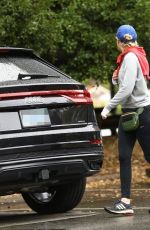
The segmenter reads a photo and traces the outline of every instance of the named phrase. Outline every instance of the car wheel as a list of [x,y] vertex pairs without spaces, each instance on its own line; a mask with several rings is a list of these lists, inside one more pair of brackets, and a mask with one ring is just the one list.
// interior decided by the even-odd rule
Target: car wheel
[[32,193],[30,192],[22,193],[22,195],[25,201],[31,209],[40,214],[45,214],[56,213],[65,212],[70,210],[74,208],[80,201],[84,193],[86,184],[86,178],[79,178],[81,179],[74,180],[70,183],[52,187],[51,186],[47,192],[36,192]]

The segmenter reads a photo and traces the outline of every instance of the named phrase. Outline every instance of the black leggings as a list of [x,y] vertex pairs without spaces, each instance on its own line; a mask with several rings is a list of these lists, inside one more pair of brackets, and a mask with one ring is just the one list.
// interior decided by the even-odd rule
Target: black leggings
[[131,160],[133,149],[136,141],[137,139],[144,153],[144,158],[145,156],[146,161],[150,163],[150,105],[144,108],[144,112],[140,115],[140,123],[139,128],[135,131],[129,132],[125,132],[122,128],[121,122],[119,122],[119,130],[118,134],[119,140],[118,144],[119,152],[120,170],[121,190],[121,196],[123,197],[130,198],[131,178],[132,178],[131,161]]

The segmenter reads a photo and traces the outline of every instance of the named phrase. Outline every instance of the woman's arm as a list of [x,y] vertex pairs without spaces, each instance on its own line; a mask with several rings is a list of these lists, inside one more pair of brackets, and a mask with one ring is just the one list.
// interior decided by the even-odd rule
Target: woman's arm
[[115,95],[110,101],[108,105],[106,107],[107,110],[112,111],[110,110],[114,108],[119,104],[120,104],[131,95],[135,85],[136,79],[137,81],[138,64],[138,60],[135,54],[131,53],[128,53],[125,57],[122,64],[121,72],[119,75],[120,81],[119,85],[119,89],[117,93]]

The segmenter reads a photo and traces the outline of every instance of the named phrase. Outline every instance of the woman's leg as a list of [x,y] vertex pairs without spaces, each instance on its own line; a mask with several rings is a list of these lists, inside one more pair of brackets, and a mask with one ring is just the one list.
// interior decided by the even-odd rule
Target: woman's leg
[[104,209],[106,212],[116,214],[133,215],[134,212],[130,203],[130,197],[131,177],[131,158],[133,149],[136,139],[136,132],[126,132],[122,129],[121,120],[119,123],[119,130],[118,135],[119,139],[118,144],[119,152],[120,170],[121,190],[121,201],[120,199],[117,203],[116,201],[112,207],[104,207]]
[[135,144],[136,138],[136,133],[135,131],[129,132],[125,132],[122,128],[121,121],[119,122],[118,143],[119,156],[120,166],[120,172],[121,190],[121,197],[124,198],[130,198],[131,179],[132,177],[131,161],[132,153]]
[[144,153],[144,156],[147,162],[150,163],[150,106],[149,106],[145,108],[143,113],[140,116],[140,125],[137,131],[137,138],[140,145]]

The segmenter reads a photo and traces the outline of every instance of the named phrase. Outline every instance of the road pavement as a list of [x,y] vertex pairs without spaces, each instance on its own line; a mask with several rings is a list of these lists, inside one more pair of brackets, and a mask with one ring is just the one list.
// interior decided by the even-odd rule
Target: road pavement
[[110,196],[103,198],[101,196],[104,191],[98,190],[91,191],[86,191],[84,196],[80,204],[73,210],[69,212],[65,213],[49,215],[39,215],[30,210],[19,195],[14,196],[14,200],[5,200],[2,205],[1,201],[0,222],[0,229],[5,230],[125,230],[129,229],[132,230],[146,230],[150,229],[150,215],[148,212],[150,205],[150,201],[149,197],[150,193],[150,190],[144,188],[138,191],[138,196],[134,195],[133,207],[135,211],[135,216],[124,216],[112,215],[107,213],[103,210],[104,205],[108,205],[112,203],[113,200],[110,195],[114,193],[115,191],[109,189],[104,192]]

